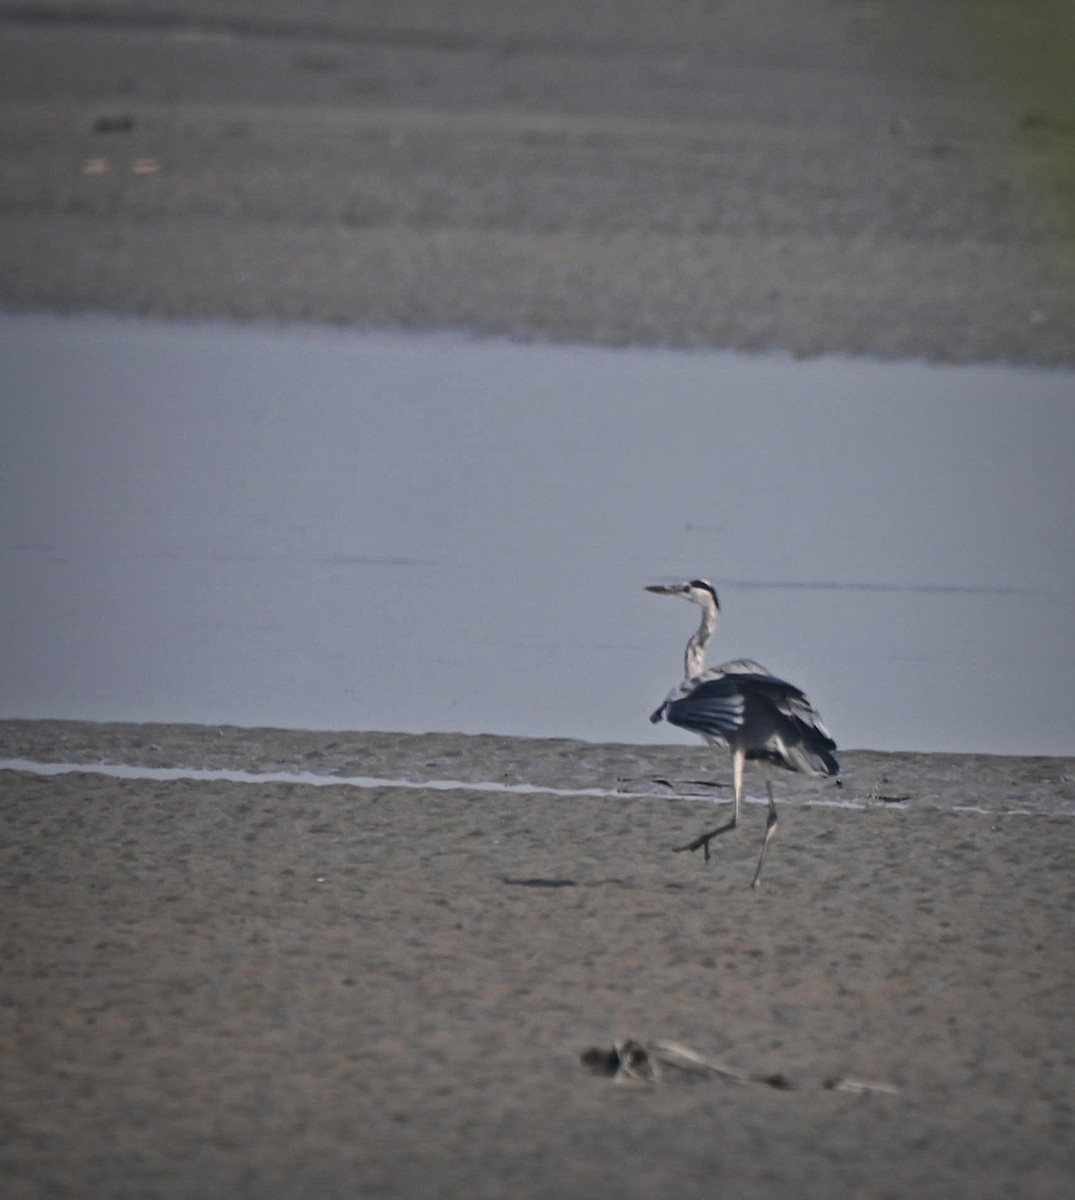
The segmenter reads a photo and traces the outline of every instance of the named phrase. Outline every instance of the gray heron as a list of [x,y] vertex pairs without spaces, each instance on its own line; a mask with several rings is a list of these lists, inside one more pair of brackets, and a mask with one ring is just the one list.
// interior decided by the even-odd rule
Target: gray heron
[[[702,848],[706,862],[709,858],[709,841],[738,826],[745,764],[751,760],[817,776],[837,776],[840,767],[833,753],[837,746],[813,706],[799,687],[779,678],[752,659],[734,660],[706,670],[705,654],[721,613],[716,589],[707,580],[695,579],[675,585],[651,585],[645,589],[654,594],[680,597],[701,607],[701,625],[686,643],[684,677],[649,718],[654,723],[662,720],[700,735],[707,743],[731,750],[735,809],[729,821],[674,849],[687,852]],[[771,780],[766,769],[765,776],[769,807],[766,829],[752,887],[758,886],[767,847],[778,825]]]

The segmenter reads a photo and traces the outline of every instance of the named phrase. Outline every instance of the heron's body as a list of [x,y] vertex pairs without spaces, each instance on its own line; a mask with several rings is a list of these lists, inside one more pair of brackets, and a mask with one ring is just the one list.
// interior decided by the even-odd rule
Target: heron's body
[[[701,626],[687,643],[684,678],[651,716],[652,722],[663,720],[697,734],[710,743],[728,748],[732,755],[735,804],[732,820],[680,849],[703,849],[708,860],[708,840],[738,825],[745,761],[755,761],[813,775],[837,775],[840,769],[834,753],[837,746],[813,706],[799,687],[780,679],[752,659],[736,660],[705,670],[705,653],[719,616],[719,602],[713,586],[703,579],[678,585],[649,587],[652,593],[681,596],[702,608]],[[770,810],[766,834],[753,884],[758,884],[766,847],[777,826],[771,783],[766,775]]]

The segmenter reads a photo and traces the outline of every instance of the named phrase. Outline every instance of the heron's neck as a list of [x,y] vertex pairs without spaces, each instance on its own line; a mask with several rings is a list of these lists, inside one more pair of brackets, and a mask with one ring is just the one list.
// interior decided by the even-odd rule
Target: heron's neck
[[716,608],[712,605],[702,606],[702,615],[699,628],[688,641],[685,652],[685,679],[692,679],[701,674],[704,669],[707,647],[716,627],[718,614]]

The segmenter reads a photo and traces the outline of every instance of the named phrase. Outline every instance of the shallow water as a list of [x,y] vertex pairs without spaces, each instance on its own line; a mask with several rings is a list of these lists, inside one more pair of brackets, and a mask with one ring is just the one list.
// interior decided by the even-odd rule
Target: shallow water
[[634,742],[690,739],[645,719],[678,676],[694,610],[641,591],[647,581],[703,574],[716,581],[725,611],[712,659],[749,655],[805,687],[843,747],[1074,754],[1069,675],[1073,639],[1075,382],[1070,373],[644,350],[537,346],[444,335],[366,334],[6,315],[0,319],[5,435],[1,448],[0,715],[421,731],[435,729]]

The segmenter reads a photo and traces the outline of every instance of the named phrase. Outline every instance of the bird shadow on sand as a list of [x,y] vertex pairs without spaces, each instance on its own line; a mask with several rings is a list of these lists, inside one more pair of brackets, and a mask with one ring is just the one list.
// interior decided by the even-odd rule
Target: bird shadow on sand
[[567,878],[547,877],[521,877],[501,876],[501,881],[503,885],[539,889],[557,889],[579,887],[587,887],[591,888],[608,886],[627,887],[631,886],[627,880],[615,877],[588,881],[581,881]]

